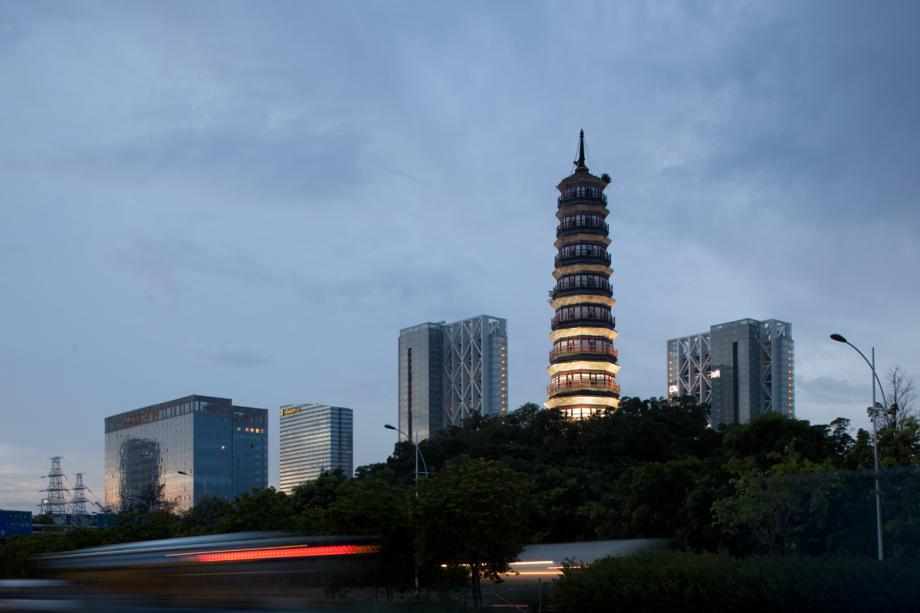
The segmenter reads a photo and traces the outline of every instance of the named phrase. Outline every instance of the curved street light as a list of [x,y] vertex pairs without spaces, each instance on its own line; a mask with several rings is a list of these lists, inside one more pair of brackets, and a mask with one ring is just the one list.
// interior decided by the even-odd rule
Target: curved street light
[[[413,441],[407,434],[398,428],[390,424],[385,424],[383,428],[395,431],[404,436],[408,441],[414,445],[415,449],[415,481],[414,488],[415,497],[418,498],[419,466],[419,458],[421,457],[426,477],[429,474],[427,464],[421,451],[417,441]],[[419,582],[418,567],[416,564],[414,575],[415,598],[419,597]]]
[[[175,472],[179,475],[191,478],[193,482],[192,499],[194,502],[194,474],[186,471],[178,470]],[[202,497],[207,497],[209,496],[208,492],[207,481],[205,478],[201,478],[203,490]]]
[[831,340],[849,345],[861,356],[870,368],[872,376],[872,405],[871,414],[873,430],[873,448],[876,512],[876,519],[878,559],[884,561],[884,548],[882,522],[881,499],[878,445],[878,432],[877,421],[878,411],[876,399],[876,387],[882,395],[885,408],[889,406],[887,402],[882,384],[877,375],[875,365],[875,348],[871,347],[871,362],[864,353],[839,333],[834,333],[830,335]]
[[[831,339],[837,342],[843,343],[848,345],[856,351],[864,360],[870,368],[872,372],[873,382],[873,388],[877,382],[879,392],[882,396],[883,402],[886,407],[889,406],[885,395],[883,386],[876,372],[874,362],[874,346],[871,350],[872,360],[870,361],[859,349],[840,334],[835,333],[830,335]],[[875,403],[875,399],[873,396],[873,404]]]
[[416,485],[415,492],[416,498],[418,495],[418,489],[417,487],[420,473],[419,468],[419,458],[421,457],[425,476],[429,476],[429,472],[427,467],[427,463],[424,458],[417,441],[413,441],[407,434],[398,428],[390,424],[385,424],[383,428],[395,431],[404,436],[408,441],[414,445],[416,453],[415,456],[415,481]]

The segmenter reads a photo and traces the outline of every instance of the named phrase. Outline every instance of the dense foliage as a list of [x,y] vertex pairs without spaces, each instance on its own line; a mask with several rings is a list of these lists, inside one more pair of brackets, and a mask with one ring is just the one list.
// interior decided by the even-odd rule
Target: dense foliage
[[[556,542],[610,538],[669,537],[685,549],[729,552],[737,556],[786,553],[874,555],[875,549],[875,517],[871,441],[865,430],[851,437],[847,420],[839,419],[826,426],[770,414],[721,432],[707,426],[706,409],[685,399],[682,403],[626,398],[617,413],[590,420],[569,423],[556,414],[529,404],[501,419],[474,419],[463,428],[453,428],[420,445],[430,466],[439,467],[449,459],[463,454],[494,460],[526,475],[532,482],[529,521],[531,542]],[[920,557],[920,430],[915,419],[881,430],[879,446],[882,463],[883,516],[889,557]],[[411,476],[412,446],[403,443],[386,464],[398,475]]]
[[498,463],[480,459],[470,460],[450,461],[438,474],[436,478],[424,481],[419,489],[414,523],[417,527],[417,547],[420,565],[428,568],[437,567],[439,563],[456,566],[464,565],[469,568],[474,605],[479,606],[482,601],[480,582],[482,577],[498,578],[499,574],[508,571],[527,541],[526,522],[529,484],[514,471]]
[[741,560],[724,555],[681,552],[655,552],[626,557],[603,559],[586,568],[571,566],[567,568],[553,593],[553,600],[561,612],[644,611],[648,612],[705,611],[713,613],[743,611],[801,611],[822,612],[859,611],[914,612],[920,610],[920,585],[915,581],[920,566],[914,561],[886,561],[883,565],[869,558],[788,556],[784,557],[754,557]]
[[[682,549],[727,553],[735,556],[844,555],[872,557],[875,552],[875,516],[871,440],[864,430],[851,437],[847,419],[820,426],[778,415],[763,416],[746,425],[716,431],[707,425],[706,408],[686,400],[679,403],[625,398],[617,413],[579,422],[564,421],[557,413],[528,404],[502,418],[473,419],[419,445],[432,475],[421,480],[416,497],[414,446],[400,442],[386,462],[358,468],[354,480],[329,473],[287,495],[271,489],[253,491],[232,501],[206,500],[179,518],[165,513],[123,514],[112,528],[13,539],[0,548],[0,575],[24,576],[29,553],[151,538],[253,530],[283,530],[314,534],[376,535],[383,540],[388,586],[410,588],[417,568],[424,585],[438,582],[441,563],[471,566],[486,577],[502,571],[524,543],[643,537],[670,537]],[[888,557],[920,558],[920,424],[907,416],[885,426],[880,435],[884,525]]]

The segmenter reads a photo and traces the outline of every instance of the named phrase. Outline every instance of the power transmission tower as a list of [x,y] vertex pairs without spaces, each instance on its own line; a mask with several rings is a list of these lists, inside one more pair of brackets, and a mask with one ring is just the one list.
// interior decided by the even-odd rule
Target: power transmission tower
[[85,492],[88,488],[84,485],[83,478],[83,473],[76,473],[75,484],[73,490],[73,497],[71,501],[71,511],[73,523],[81,525],[87,522],[88,518],[88,514],[86,506],[89,501],[85,496]]
[[66,500],[65,496],[67,491],[63,484],[64,474],[61,468],[61,463],[62,457],[56,456],[51,458],[51,469],[46,478],[48,478],[48,485],[45,491],[46,496],[42,501],[42,513],[51,515],[56,521],[62,521],[66,513]]

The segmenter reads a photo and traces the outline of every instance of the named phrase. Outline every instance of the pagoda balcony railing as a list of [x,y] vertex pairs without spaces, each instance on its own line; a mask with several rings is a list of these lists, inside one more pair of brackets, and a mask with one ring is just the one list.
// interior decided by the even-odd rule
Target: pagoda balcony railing
[[592,345],[586,343],[579,345],[580,344],[568,345],[566,344],[555,347],[549,352],[549,357],[550,361],[560,358],[585,355],[590,356],[607,357],[616,359],[618,356],[618,352],[617,348],[611,345],[606,346],[599,343]]
[[563,221],[557,225],[557,235],[561,233],[585,230],[601,230],[605,233],[609,233],[609,224],[598,219],[588,218],[576,221]]
[[587,281],[576,284],[574,283],[557,284],[550,292],[551,300],[566,293],[577,293],[581,292],[590,293],[602,293],[609,296],[612,295],[612,288],[609,281],[603,280],[599,281]]
[[600,254],[596,255],[579,254],[581,255],[556,255],[554,262],[556,267],[563,265],[582,263],[602,263],[609,266],[611,262],[611,254],[604,252]]
[[598,313],[597,310],[593,315],[573,313],[557,313],[551,320],[551,326],[555,327],[560,324],[575,323],[590,325],[597,323],[604,324],[609,324],[615,327],[615,318],[607,311],[600,309]]
[[561,381],[556,383],[551,383],[547,388],[547,396],[551,397],[559,393],[578,392],[582,391],[587,392],[602,392],[607,393],[612,392],[618,394],[620,393],[620,385],[613,381],[597,381],[593,382],[583,381]]
[[590,190],[584,192],[572,190],[568,191],[557,198],[557,203],[560,205],[578,201],[601,202],[605,205],[607,204],[607,195],[603,193],[594,193]]

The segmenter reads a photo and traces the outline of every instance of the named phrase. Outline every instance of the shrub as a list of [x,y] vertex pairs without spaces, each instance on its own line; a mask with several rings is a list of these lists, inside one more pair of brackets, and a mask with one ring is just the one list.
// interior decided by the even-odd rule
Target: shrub
[[652,611],[705,610],[710,612],[779,610],[840,611],[920,611],[920,585],[916,580],[920,563],[901,560],[879,561],[865,558],[814,557],[765,557],[738,559],[723,555],[680,552],[653,552],[634,556],[599,560],[589,567],[568,566],[552,596],[560,611]]

